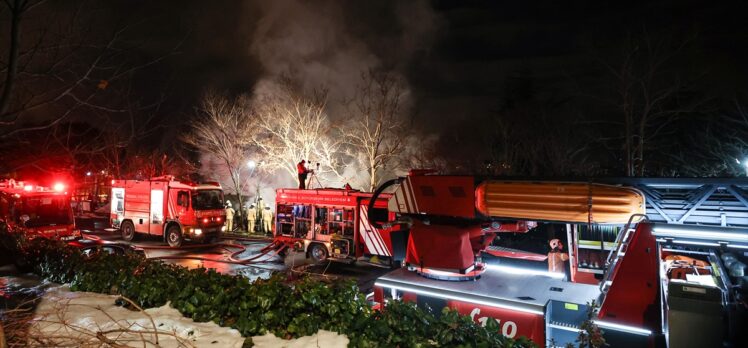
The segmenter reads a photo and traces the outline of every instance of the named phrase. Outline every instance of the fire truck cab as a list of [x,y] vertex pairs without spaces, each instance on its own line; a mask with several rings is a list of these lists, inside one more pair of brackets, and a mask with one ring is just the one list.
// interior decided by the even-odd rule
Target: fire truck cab
[[145,180],[113,180],[111,199],[111,225],[121,230],[123,240],[132,241],[138,233],[163,237],[170,247],[180,247],[185,240],[209,242],[219,237],[221,232],[225,230],[224,196],[221,186],[217,183],[196,184],[177,181],[171,176],[163,176]]
[[30,182],[16,181],[12,179],[0,181],[0,220],[8,225],[9,229],[25,233],[30,237],[38,236],[55,239],[68,240],[76,238],[79,234],[75,229],[74,217],[70,202],[70,195],[64,184],[60,183],[55,184],[53,188],[36,185]]
[[369,222],[369,213],[376,215],[377,220],[386,221],[394,218],[394,214],[387,211],[388,194],[381,194],[374,203],[371,212],[366,211],[373,195],[355,190],[324,188],[322,189],[277,189],[276,194],[276,217],[274,234],[276,243],[290,245],[296,249],[305,252],[308,258],[318,261],[327,259],[352,263],[363,258],[374,264],[396,265],[404,259],[407,239],[404,232],[385,228],[375,228]]

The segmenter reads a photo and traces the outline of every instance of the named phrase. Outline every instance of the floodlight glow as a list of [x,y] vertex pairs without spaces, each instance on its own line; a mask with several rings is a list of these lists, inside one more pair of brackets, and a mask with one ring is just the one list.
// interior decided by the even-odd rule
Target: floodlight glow
[[748,242],[748,234],[744,233],[736,233],[720,232],[705,230],[696,230],[683,228],[661,227],[656,227],[653,232],[654,236],[674,237],[678,237],[719,240],[739,240]]
[[500,271],[506,273],[522,275],[534,275],[545,276],[558,279],[563,279],[565,275],[564,274],[539,270],[524,268],[514,267],[499,265],[494,265],[488,264],[484,266],[489,269]]
[[55,183],[53,187],[54,191],[58,192],[62,192],[65,188],[65,185],[61,183]]
[[257,163],[253,160],[249,160],[247,164],[249,168],[255,168],[256,164]]
[[390,288],[394,290],[398,290],[440,298],[450,300],[454,300],[488,306],[528,313],[538,315],[543,315],[543,312],[526,308],[519,307],[496,302],[490,301],[484,301],[460,296],[450,295],[424,290],[416,289],[404,286],[384,284],[379,282],[375,282],[375,286]]
[[603,328],[607,328],[626,332],[636,334],[648,336],[652,334],[651,330],[649,330],[632,326],[602,321],[600,320],[594,320],[593,322],[597,325]]
[[33,186],[31,185],[26,185],[23,187],[24,191],[31,191],[33,190]]

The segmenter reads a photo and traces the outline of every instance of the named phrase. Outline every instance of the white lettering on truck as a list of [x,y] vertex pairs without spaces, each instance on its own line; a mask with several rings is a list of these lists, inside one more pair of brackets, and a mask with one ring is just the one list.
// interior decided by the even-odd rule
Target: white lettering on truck
[[[517,332],[517,326],[515,322],[511,321],[505,321],[502,326],[500,319],[493,318],[501,328],[501,334],[509,338],[513,338]],[[470,314],[471,319],[476,320],[476,316],[480,314],[480,308],[474,308]],[[477,320],[484,328],[486,325],[489,317],[484,316],[478,318]]]

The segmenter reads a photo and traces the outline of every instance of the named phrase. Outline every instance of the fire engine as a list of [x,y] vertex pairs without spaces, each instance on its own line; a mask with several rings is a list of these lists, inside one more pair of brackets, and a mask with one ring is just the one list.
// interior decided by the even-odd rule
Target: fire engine
[[223,202],[224,198],[221,186],[217,183],[207,183],[199,184],[177,181],[171,176],[163,176],[145,180],[113,180],[111,195],[111,226],[120,229],[123,240],[132,241],[138,233],[156,236],[163,236],[164,241],[171,247],[180,247],[185,240],[210,241],[219,237],[221,232],[225,231],[225,212]]
[[374,227],[369,222],[370,218],[387,221],[394,218],[394,214],[387,211],[388,194],[382,194],[376,199],[372,199],[372,193],[366,193],[355,190],[327,188],[317,189],[280,189],[276,190],[275,243],[279,245],[288,245],[303,252],[314,261],[332,260],[352,263],[358,260],[370,262],[376,265],[395,265],[404,260],[406,241],[404,232],[382,227]]
[[[614,347],[650,346],[673,347],[744,346],[748,279],[745,275],[748,245],[748,181],[744,179],[609,179],[578,182],[528,181],[486,179],[469,176],[430,175],[425,171],[412,171],[408,176],[387,182],[374,193],[372,200],[379,201],[378,193],[393,185],[398,187],[389,197],[388,211],[396,214],[396,221],[370,221],[372,226],[399,225],[408,240],[404,266],[381,277],[375,282],[374,301],[380,306],[391,299],[409,300],[438,312],[448,306],[484,324],[490,318],[497,320],[502,334],[508,337],[525,336],[540,346],[564,346],[575,343],[585,323],[592,322],[602,329],[607,343]],[[542,266],[549,254],[493,245],[539,235],[564,239],[570,267],[567,275],[529,267],[534,262]]]
[[74,217],[70,202],[70,195],[64,183],[56,183],[52,188],[36,185],[30,182],[17,181],[10,179],[0,181],[0,220],[7,224],[10,230],[23,232],[30,236],[38,236],[57,239],[68,240],[76,238],[79,234],[75,228]]

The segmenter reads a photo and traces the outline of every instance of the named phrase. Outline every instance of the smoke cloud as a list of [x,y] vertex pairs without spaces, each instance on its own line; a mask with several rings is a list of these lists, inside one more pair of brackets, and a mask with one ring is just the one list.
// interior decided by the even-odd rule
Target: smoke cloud
[[[247,6],[247,10],[254,16],[259,16],[252,34],[249,52],[262,66],[263,76],[254,86],[253,94],[258,97],[272,93],[278,89],[274,82],[281,76],[291,77],[301,87],[308,90],[325,86],[329,91],[328,115],[333,122],[347,119],[345,102],[352,99],[363,74],[370,70],[385,70],[399,75],[405,83],[405,105],[410,104],[406,72],[419,56],[428,53],[439,25],[439,18],[427,1],[378,1],[373,3],[329,1],[276,0],[272,1],[262,1]],[[277,173],[266,178],[265,187],[288,187],[289,181],[286,174]],[[366,182],[355,177],[361,173],[353,168],[345,168],[345,175],[351,175],[350,182]],[[269,190],[263,190],[263,195],[267,195]]]

